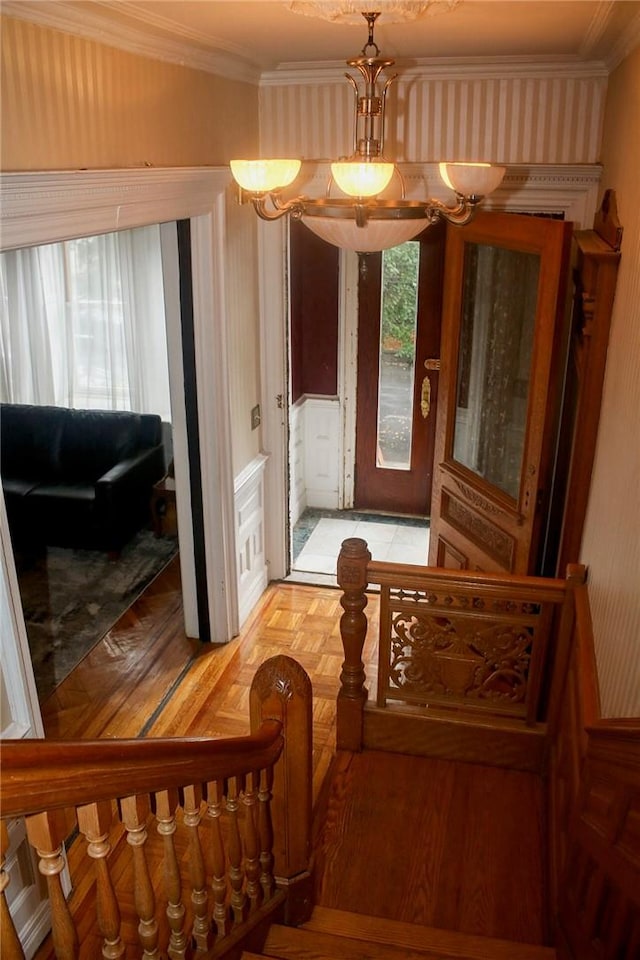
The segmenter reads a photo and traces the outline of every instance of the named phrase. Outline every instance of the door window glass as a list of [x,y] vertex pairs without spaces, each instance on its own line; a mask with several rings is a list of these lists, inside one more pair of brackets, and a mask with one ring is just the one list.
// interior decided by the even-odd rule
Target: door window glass
[[382,252],[382,278],[377,436],[377,467],[409,471],[411,464],[413,408],[420,242],[411,241]]
[[480,244],[465,244],[462,310],[453,447],[454,458],[490,483],[517,500],[519,494],[526,426],[539,271],[539,255]]

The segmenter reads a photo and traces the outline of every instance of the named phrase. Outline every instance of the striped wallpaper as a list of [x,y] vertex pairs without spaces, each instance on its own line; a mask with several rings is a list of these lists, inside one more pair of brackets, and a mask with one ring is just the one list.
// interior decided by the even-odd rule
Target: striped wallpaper
[[[489,160],[510,164],[533,163],[565,164],[598,162],[606,79],[602,76],[436,76],[401,78],[389,89],[385,154],[405,162],[432,162],[440,159]],[[260,89],[261,143],[264,156],[293,155],[317,159],[351,154],[353,137],[353,95],[347,82],[310,84],[302,81],[283,84],[269,82]]]
[[128,53],[96,42],[3,15],[1,35],[2,53],[2,124],[1,161],[3,170],[30,170],[143,166],[185,166],[222,164],[232,156],[256,150],[258,97],[255,85],[223,78],[182,66]]
[[589,504],[580,559],[587,565],[603,716],[640,716],[640,275],[640,47],[612,74],[607,104],[603,146],[603,186],[615,188],[619,214],[624,232],[609,344],[602,408]]

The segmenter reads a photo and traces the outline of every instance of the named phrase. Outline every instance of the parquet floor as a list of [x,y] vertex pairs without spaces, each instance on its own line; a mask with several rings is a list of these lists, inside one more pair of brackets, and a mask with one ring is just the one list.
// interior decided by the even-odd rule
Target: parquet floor
[[[315,799],[335,751],[335,705],[343,656],[339,630],[339,590],[284,583],[270,585],[237,638],[224,645],[200,644],[185,637],[182,623],[179,566],[177,557],[115,626],[41,706],[46,736],[69,739],[82,738],[156,736],[231,736],[249,733],[249,688],[258,665],[272,655],[285,653],[296,659],[310,675],[313,685],[313,762]],[[378,600],[374,594],[367,609],[372,628],[363,657],[368,678],[375,687],[374,637],[377,630]]]
[[[313,688],[313,792],[316,809],[314,828],[316,899],[321,905],[497,937],[540,943],[546,938],[543,887],[544,814],[542,785],[535,776],[472,765],[371,753],[352,756],[335,753],[335,706],[343,655],[339,632],[341,610],[338,590],[285,583],[271,584],[238,637],[223,646],[201,645],[186,638],[182,626],[179,569],[177,558],[41,707],[47,736],[72,738],[159,736],[241,735],[249,731],[248,689],[258,664],[273,654],[286,653],[298,660],[311,677]],[[84,927],[93,911],[90,876],[79,842],[70,845],[70,864],[79,886],[73,897]],[[370,690],[375,690],[375,638],[377,634],[378,600],[371,595],[367,610],[371,626],[363,657]],[[131,890],[124,841],[112,851],[114,876]],[[81,956],[90,958],[99,945],[89,937]],[[45,943],[35,960],[53,956]],[[126,957],[137,955],[132,947]]]

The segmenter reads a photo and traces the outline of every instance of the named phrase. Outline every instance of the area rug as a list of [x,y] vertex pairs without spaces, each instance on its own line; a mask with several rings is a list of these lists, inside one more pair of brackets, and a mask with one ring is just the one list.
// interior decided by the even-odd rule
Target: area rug
[[29,645],[39,699],[43,701],[69,674],[80,661],[109,630],[176,553],[178,548],[177,537],[156,538],[152,532],[146,529],[139,532],[125,547],[116,561],[110,561],[104,552],[51,547],[17,572]]

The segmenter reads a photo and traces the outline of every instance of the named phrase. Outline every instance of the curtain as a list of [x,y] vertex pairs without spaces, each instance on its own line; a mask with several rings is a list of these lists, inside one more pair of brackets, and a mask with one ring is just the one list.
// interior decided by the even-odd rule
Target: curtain
[[0,400],[7,402],[30,403],[98,409],[125,409],[143,413],[157,413],[170,423],[168,366],[159,225],[5,253],[0,256],[1,309],[0,324]]

